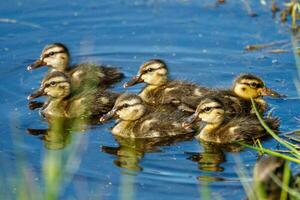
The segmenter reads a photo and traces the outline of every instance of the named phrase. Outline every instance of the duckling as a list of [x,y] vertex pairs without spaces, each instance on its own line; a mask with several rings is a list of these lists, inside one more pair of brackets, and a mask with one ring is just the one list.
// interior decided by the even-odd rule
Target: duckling
[[252,109],[251,102],[251,98],[255,101],[258,106],[258,110],[262,113],[264,113],[267,109],[268,105],[266,101],[261,97],[266,96],[268,96],[276,98],[280,98],[284,97],[284,96],[271,89],[267,87],[266,86],[262,79],[252,74],[240,74],[234,81],[231,90],[224,90],[219,92],[223,93],[226,97],[226,95],[233,97],[239,97],[239,102],[242,102],[244,109],[246,109],[250,112],[254,112],[250,109]]
[[141,97],[135,94],[125,93],[118,97],[112,110],[105,115],[100,118],[100,121],[103,122],[113,117],[117,118],[118,120],[117,124],[112,128],[112,134],[122,137],[135,138],[154,138],[176,136],[185,135],[192,132],[192,129],[183,129],[181,126],[182,120],[187,116],[185,113],[178,110],[174,107],[169,105],[152,107],[148,105],[143,101]]
[[111,67],[101,66],[94,64],[87,63],[77,64],[70,68],[70,54],[68,48],[64,44],[60,43],[54,43],[46,46],[43,50],[41,54],[39,59],[32,64],[27,67],[27,70],[32,70],[38,68],[42,66],[48,66],[51,72],[54,71],[58,71],[67,73],[71,78],[73,88],[78,88],[84,85],[89,87],[92,86],[100,86],[105,88],[114,83],[118,82],[122,77],[123,79],[123,74],[117,69]]
[[144,82],[147,84],[143,90],[138,95],[146,102],[152,105],[165,104],[171,104],[175,105],[179,108],[188,111],[193,112],[197,105],[199,97],[208,91],[208,88],[202,87],[195,84],[183,81],[175,80],[168,80],[168,68],[166,64],[163,60],[157,59],[152,59],[142,64],[137,75],[130,81],[124,84],[125,88],[132,86],[139,83]]
[[[231,113],[232,115],[241,114],[251,114],[255,112],[252,107],[251,98],[255,101],[258,110],[262,115],[266,111],[268,106],[266,102],[262,97],[265,96],[270,96],[276,98],[280,98],[284,97],[284,96],[271,89],[266,87],[263,81],[258,77],[254,75],[250,74],[240,74],[234,81],[232,85],[231,89],[212,89],[203,96],[214,96],[222,100],[223,103],[227,110],[227,114]],[[198,98],[201,99],[202,97]]]
[[[260,159],[255,165],[253,172],[253,189],[257,198],[261,198],[269,200],[274,200],[278,199],[282,191],[281,184],[283,181],[284,167],[286,163],[284,159],[277,157],[271,156],[267,156]],[[288,199],[299,199],[300,185],[300,174],[293,175],[289,173],[290,179],[288,184],[289,190],[288,195],[289,195]],[[262,194],[265,197],[261,197]],[[260,191],[260,193],[257,192]],[[263,193],[262,191],[263,188]]]
[[[221,143],[232,143],[238,141],[247,141],[253,138],[257,138],[267,135],[264,129],[255,115],[251,115],[231,116],[226,115],[226,108],[223,103],[221,98],[213,97],[204,97],[200,101],[198,106],[194,114],[185,120],[185,122],[181,125],[184,127],[188,127],[192,124],[198,121],[204,122],[204,125],[200,131],[196,136],[197,139],[206,141],[210,142]],[[276,118],[265,118],[266,122],[272,130],[277,130],[279,126],[279,120]]]
[[42,96],[47,96],[48,98],[47,102],[43,106],[41,110],[41,114],[46,118],[53,117],[68,117],[66,118],[80,117],[97,116],[110,111],[113,106],[118,94],[111,92],[105,90],[100,88],[81,92],[79,93],[72,93],[72,86],[70,78],[67,74],[58,71],[54,71],[49,73],[43,81],[39,89],[28,97],[29,100]]

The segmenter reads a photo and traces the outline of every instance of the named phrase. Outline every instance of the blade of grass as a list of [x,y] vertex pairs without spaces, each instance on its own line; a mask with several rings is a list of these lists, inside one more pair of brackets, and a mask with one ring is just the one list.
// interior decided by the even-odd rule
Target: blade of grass
[[259,147],[254,147],[254,146],[239,142],[237,143],[245,147],[258,151],[263,151],[261,152],[265,153],[278,157],[280,157],[287,160],[300,164],[300,159],[293,157],[283,154],[267,149],[263,148],[264,149],[257,148]]
[[[283,179],[282,188],[287,188],[289,187],[290,177],[291,172],[290,171],[289,162],[285,162],[283,175]],[[280,200],[287,200],[288,196],[288,194],[286,190],[282,189],[280,197]]]
[[237,165],[237,167],[235,169],[236,172],[244,189],[249,200],[255,200],[257,199],[255,195],[254,189],[251,184],[248,180],[251,180],[251,178],[247,173],[245,169],[243,167],[241,159],[239,156],[234,156],[234,159]]
[[300,152],[295,148],[288,142],[280,138],[277,134],[272,131],[262,118],[259,113],[255,104],[254,100],[251,97],[251,102],[253,107],[255,111],[255,113],[257,117],[261,124],[270,135],[281,144],[292,151],[299,160],[300,158]]

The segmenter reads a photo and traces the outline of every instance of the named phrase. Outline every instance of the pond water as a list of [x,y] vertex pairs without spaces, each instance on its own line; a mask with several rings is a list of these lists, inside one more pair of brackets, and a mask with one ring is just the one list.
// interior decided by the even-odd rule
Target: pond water
[[[258,1],[252,2],[251,7],[259,16],[255,18],[248,16],[242,1],[228,0],[226,4],[216,7],[211,0],[136,0],[68,1],[64,0],[56,1],[11,0],[0,7],[0,95],[0,132],[1,136],[0,145],[0,195],[6,199],[13,199],[20,195],[20,188],[25,185],[33,190],[33,196],[38,196],[34,187],[44,189],[45,185],[43,178],[43,165],[47,151],[56,152],[68,150],[72,145],[71,137],[54,136],[57,144],[49,144],[39,136],[28,135],[28,129],[44,129],[48,127],[36,111],[30,111],[27,106],[27,97],[33,89],[39,87],[40,81],[46,73],[46,68],[28,72],[25,67],[38,57],[44,45],[54,42],[63,42],[70,48],[73,63],[89,61],[119,66],[126,76],[125,81],[135,74],[140,64],[151,58],[162,58],[168,63],[172,78],[189,80],[203,85],[215,87],[229,87],[234,77],[241,72],[250,72],[261,76],[269,86],[288,96],[285,100],[268,99],[275,115],[281,117],[281,131],[290,131],[299,127],[296,118],[300,111],[298,95],[294,82],[297,72],[291,45],[287,44],[288,53],[282,54],[271,54],[266,51],[245,52],[244,47],[249,44],[259,44],[280,41],[290,42],[291,35],[287,28],[274,20],[267,6],[262,6]],[[245,193],[237,172],[240,168],[251,177],[253,167],[257,158],[257,153],[249,149],[236,152],[213,148],[208,145],[200,144],[194,139],[161,146],[144,152],[132,148],[135,144],[128,142],[121,148],[118,141],[110,134],[109,129],[113,123],[102,125],[92,125],[85,132],[73,133],[72,137],[78,144],[78,159],[67,164],[72,166],[65,166],[69,179],[61,189],[59,199],[201,199],[206,197],[205,193],[211,192],[212,198],[233,199],[244,199]],[[263,142],[264,147],[275,148],[279,145],[272,139]],[[115,91],[124,91],[120,82],[111,89]],[[55,145],[65,146],[65,150],[48,150]],[[142,85],[127,89],[132,92],[138,92]],[[250,177],[245,182],[251,183]],[[20,181],[25,176],[25,182]]]

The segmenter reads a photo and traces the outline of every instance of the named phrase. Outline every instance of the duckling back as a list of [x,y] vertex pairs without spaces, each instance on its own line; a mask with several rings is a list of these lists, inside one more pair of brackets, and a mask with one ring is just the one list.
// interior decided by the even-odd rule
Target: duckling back
[[[159,107],[149,109],[147,113],[141,118],[135,121],[129,123],[121,129],[117,128],[118,124],[112,129],[113,134],[118,135],[123,137],[142,138],[159,138],[176,136],[185,135],[194,131],[190,129],[188,130],[182,128],[181,124],[187,115],[183,112],[182,112],[171,106],[157,106]],[[122,123],[122,121],[119,122]]]
[[176,80],[172,81],[169,81],[167,84],[151,89],[152,86],[146,86],[140,94],[145,101],[153,105],[166,104],[171,104],[176,105],[179,109],[191,112],[197,107],[200,97],[209,91],[209,89],[204,87],[199,86],[195,84],[183,81]]
[[65,112],[67,116],[67,117],[71,118],[76,117],[87,117],[92,118],[101,116],[101,115],[106,113],[111,110],[119,94],[99,88],[92,90],[84,91],[74,96],[67,100],[68,102],[67,106],[65,108]]
[[[255,115],[248,115],[244,116],[237,116],[231,119],[227,119],[220,127],[220,128],[211,133],[207,138],[211,138],[213,142],[224,143],[230,143],[240,141],[251,141],[254,139],[260,138],[268,135],[268,134],[265,129],[264,129]],[[277,118],[273,117],[269,117],[264,119],[266,123],[273,131],[277,132],[278,129],[280,124],[280,120]]]
[[123,78],[123,73],[122,73],[116,68],[93,64],[87,63],[81,63],[83,64],[78,64],[72,67],[68,72],[72,78],[72,84],[75,88],[79,88],[86,89],[97,86],[99,86],[102,88],[106,88],[111,85],[118,82],[119,81]]

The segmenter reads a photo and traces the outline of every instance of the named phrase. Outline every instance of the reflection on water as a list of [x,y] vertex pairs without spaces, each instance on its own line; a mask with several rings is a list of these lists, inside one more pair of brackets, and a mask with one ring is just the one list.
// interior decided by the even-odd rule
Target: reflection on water
[[197,163],[200,170],[209,171],[221,172],[224,171],[224,168],[220,166],[222,163],[226,161],[225,153],[223,152],[236,152],[241,151],[242,147],[238,145],[223,145],[205,142],[204,141],[200,141],[200,145],[202,146],[203,150],[204,151],[199,153],[197,152],[184,152],[188,155],[189,155],[188,159],[192,161]]
[[27,131],[30,135],[40,136],[39,137],[44,143],[45,148],[49,149],[50,150],[56,150],[65,148],[71,141],[72,143],[72,134],[76,133],[83,132],[88,128],[87,125],[88,125],[86,120],[81,118],[75,118],[71,119],[67,118],[48,118],[47,120],[48,124],[48,128],[46,129],[36,129],[28,128]]
[[158,147],[174,144],[181,141],[191,140],[193,138],[193,134],[189,134],[179,137],[169,137],[157,138],[141,139],[125,138],[116,136],[115,138],[119,144],[119,147],[102,146],[102,151],[106,153],[115,155],[118,158],[114,162],[115,165],[122,168],[133,170],[144,170],[140,165],[140,163],[146,153],[160,152],[160,148]]

